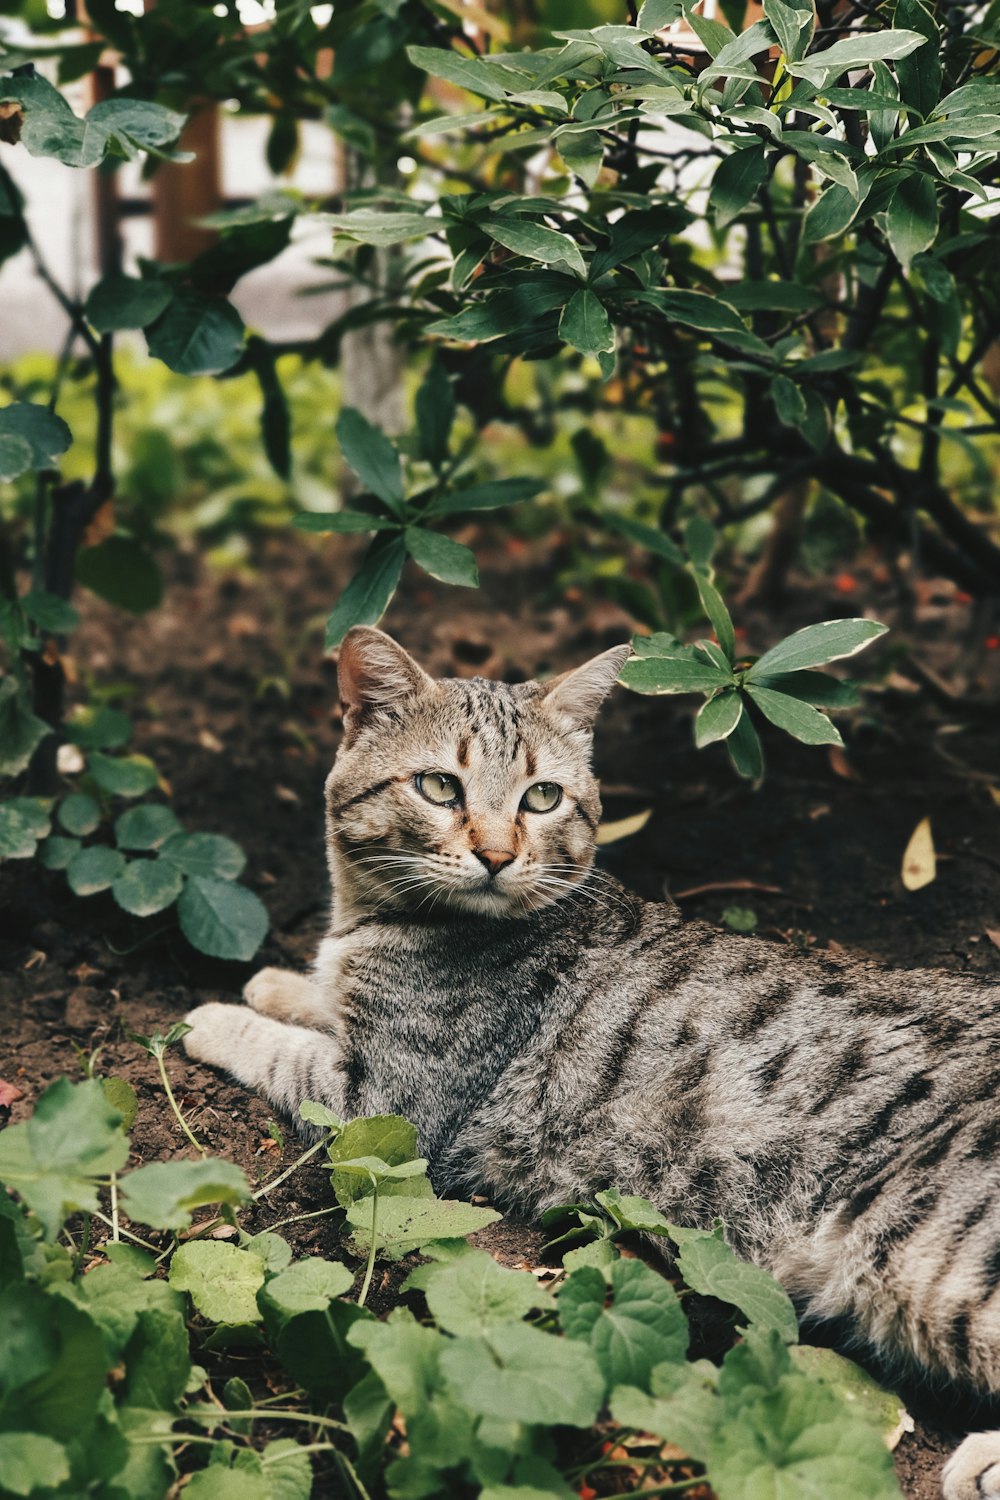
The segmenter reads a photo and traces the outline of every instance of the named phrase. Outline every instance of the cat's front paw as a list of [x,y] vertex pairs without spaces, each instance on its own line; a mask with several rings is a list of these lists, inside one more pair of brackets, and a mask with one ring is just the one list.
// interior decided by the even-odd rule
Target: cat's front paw
[[218,1002],[208,1002],[190,1011],[185,1017],[186,1024],[192,1028],[182,1039],[186,1053],[194,1060],[218,1067],[226,1067],[227,1055],[231,1052],[233,1033],[234,1007]]
[[243,996],[247,1004],[259,1013],[287,1023],[314,1026],[322,1024],[324,1017],[320,994],[311,978],[304,975],[268,966],[252,977],[244,987]]
[[1000,1430],[972,1434],[963,1441],[942,1471],[942,1491],[944,1500],[1000,1500]]

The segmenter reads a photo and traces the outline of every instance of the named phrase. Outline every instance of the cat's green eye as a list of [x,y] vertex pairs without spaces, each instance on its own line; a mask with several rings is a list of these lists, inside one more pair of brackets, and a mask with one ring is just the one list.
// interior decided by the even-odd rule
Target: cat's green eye
[[415,779],[416,786],[425,799],[437,806],[450,807],[457,805],[460,799],[460,785],[455,778],[441,772],[425,772],[418,775]]
[[562,800],[562,788],[555,783],[543,781],[535,784],[528,788],[523,797],[522,804],[527,809],[537,813],[551,812]]

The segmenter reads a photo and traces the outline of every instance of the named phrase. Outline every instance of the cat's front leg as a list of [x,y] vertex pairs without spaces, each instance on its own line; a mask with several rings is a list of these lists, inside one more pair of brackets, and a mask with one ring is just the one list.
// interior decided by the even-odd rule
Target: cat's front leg
[[243,992],[243,999],[255,1010],[278,1021],[316,1028],[329,1027],[332,1019],[324,992],[314,978],[274,967],[268,967],[261,970],[248,981]]
[[304,1026],[286,1024],[242,1006],[210,1002],[191,1010],[184,1019],[192,1029],[182,1039],[188,1057],[225,1071],[248,1088],[262,1094],[276,1108],[289,1117],[300,1129],[299,1106],[305,1098],[320,1102],[338,1114],[343,1112],[343,1092],[339,1069],[339,1046],[333,1037]]
[[1000,1430],[972,1434],[964,1440],[942,1471],[942,1489],[944,1500],[1000,1500]]

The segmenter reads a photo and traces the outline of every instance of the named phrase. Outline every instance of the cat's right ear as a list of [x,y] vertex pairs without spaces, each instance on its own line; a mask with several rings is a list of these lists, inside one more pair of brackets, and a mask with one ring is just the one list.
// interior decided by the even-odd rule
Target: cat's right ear
[[339,693],[343,709],[346,745],[355,738],[369,712],[381,706],[389,705],[431,688],[434,682],[400,645],[382,631],[366,626],[356,626],[348,632],[341,647],[337,665]]

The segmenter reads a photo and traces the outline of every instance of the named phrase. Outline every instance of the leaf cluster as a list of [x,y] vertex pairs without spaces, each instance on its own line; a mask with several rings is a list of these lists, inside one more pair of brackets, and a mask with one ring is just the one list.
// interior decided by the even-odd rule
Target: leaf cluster
[[[0,1197],[0,1295],[6,1335],[0,1365],[0,1486],[9,1494],[43,1498],[92,1491],[113,1500],[164,1496],[177,1477],[176,1451],[186,1443],[204,1463],[186,1482],[195,1495],[304,1500],[313,1492],[313,1461],[327,1454],[350,1493],[407,1500],[462,1492],[514,1500],[569,1499],[581,1483],[627,1462],[634,1484],[696,1482],[702,1470],[721,1500],[760,1492],[883,1500],[897,1493],[882,1434],[899,1420],[899,1405],[839,1356],[798,1349],[795,1311],[768,1274],[737,1259],[721,1232],[673,1226],[645,1200],[610,1191],[546,1216],[575,1246],[547,1285],[529,1271],[505,1269],[463,1237],[497,1216],[487,1209],[438,1202],[426,1181],[413,1127],[395,1116],[340,1122],[320,1105],[304,1104],[302,1115],[325,1131],[334,1193],[357,1237],[372,1219],[381,1254],[424,1253],[404,1284],[406,1301],[381,1322],[364,1306],[351,1265],[314,1255],[298,1259],[274,1230],[221,1241],[204,1236],[213,1219],[154,1257],[114,1232],[85,1276],[59,1238],[68,1213],[97,1214],[109,1188],[119,1184],[127,1223],[180,1231],[198,1206],[219,1202],[233,1224],[250,1194],[244,1178],[228,1163],[208,1160],[155,1163],[123,1173],[129,1150],[120,1115],[97,1080],[74,1086],[62,1080],[41,1096],[34,1117],[0,1136],[0,1177],[19,1198]],[[258,1403],[242,1378],[229,1378],[218,1391],[202,1363],[216,1350],[265,1344],[278,1363],[289,1394]],[[720,1365],[688,1360],[687,1287],[729,1305],[741,1336]],[[658,1270],[618,1251],[623,1235],[657,1236],[673,1247],[685,1286],[679,1289]],[[262,1443],[256,1431],[288,1421],[295,1435]]]

